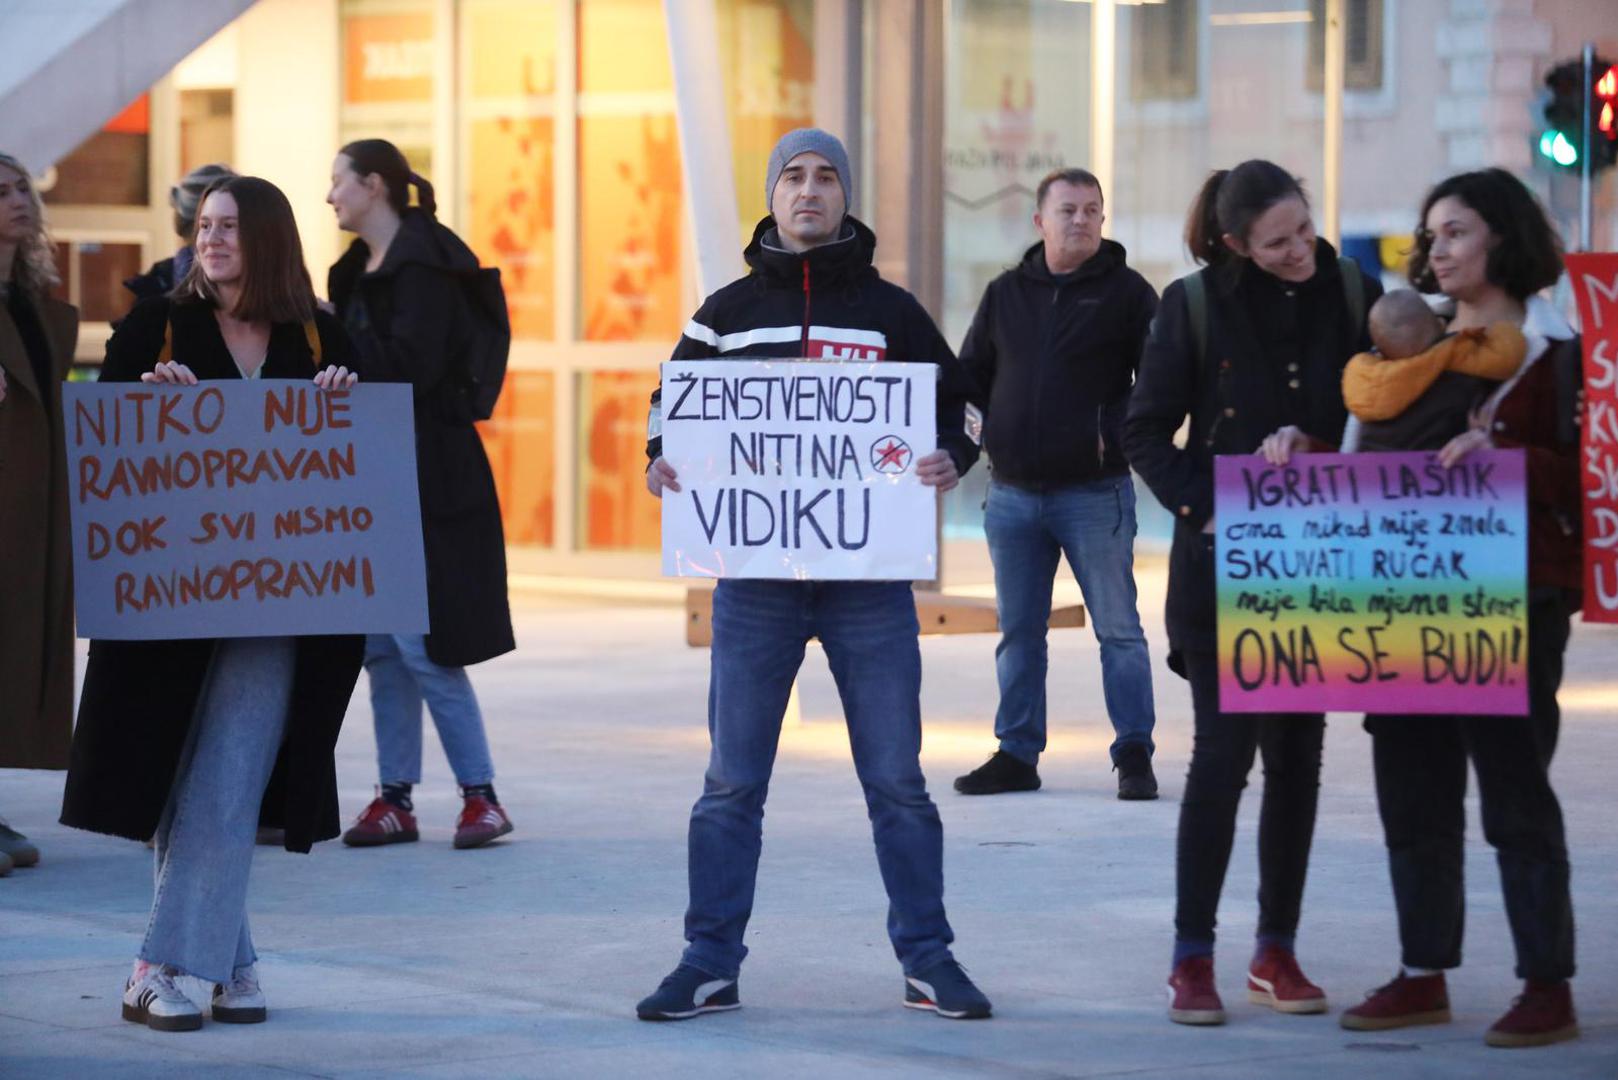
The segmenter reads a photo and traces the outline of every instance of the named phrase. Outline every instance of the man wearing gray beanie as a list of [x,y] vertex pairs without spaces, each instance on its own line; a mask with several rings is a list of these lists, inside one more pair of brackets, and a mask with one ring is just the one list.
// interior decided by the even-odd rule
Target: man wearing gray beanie
[[[688,844],[689,888],[684,954],[675,970],[636,1009],[641,1020],[677,1020],[740,1007],[738,983],[761,846],[763,807],[788,694],[811,636],[821,640],[843,699],[857,773],[864,789],[881,875],[889,896],[888,934],[904,975],[904,1005],[953,1019],[988,1018],[992,1007],[951,955],[953,936],[943,906],[942,827],[919,764],[921,668],[915,605],[909,581],[825,581],[725,578],[714,589],[709,707],[711,755],[703,792],[691,813]],[[764,188],[770,212],[758,225],[744,255],[752,273],[710,295],[690,321],[673,353],[674,360],[830,359],[938,364],[937,450],[914,459],[917,478],[941,492],[951,490],[978,455],[963,422],[970,381],[924,308],[904,289],[882,280],[872,264],[875,236],[848,212],[853,192],[847,154],[838,138],[816,128],[784,134],[770,155]],[[657,497],[679,497],[678,474],[661,455],[661,392],[653,395],[649,425],[647,487]]]

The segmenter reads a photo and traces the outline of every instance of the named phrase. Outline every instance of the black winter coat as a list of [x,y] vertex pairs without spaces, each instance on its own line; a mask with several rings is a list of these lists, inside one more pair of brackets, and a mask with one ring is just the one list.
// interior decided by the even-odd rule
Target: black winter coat
[[430,631],[426,639],[429,658],[438,665],[461,668],[515,649],[509,608],[503,528],[492,471],[470,410],[468,372],[457,367],[455,343],[470,313],[455,276],[478,268],[476,256],[458,237],[420,210],[409,210],[377,271],[365,273],[368,245],[357,239],[329,272],[328,293],[354,338],[361,377],[370,381],[407,382],[413,386],[418,477],[422,510]]
[[977,386],[974,402],[984,410],[984,444],[997,480],[1028,490],[1044,490],[1128,474],[1121,428],[1139,360],[1157,302],[1157,294],[1140,274],[1127,266],[1124,247],[1105,239],[1096,253],[1070,274],[1053,276],[1046,262],[1043,242],[1030,247],[1018,266],[998,276],[986,289],[959,356]]
[[[760,220],[744,256],[752,272],[712,293],[688,323],[670,359],[681,360],[733,357],[825,358],[938,364],[940,370],[936,398],[937,446],[948,451],[962,475],[977,460],[978,447],[965,431],[965,407],[971,392],[971,381],[927,312],[910,292],[881,278],[872,261],[877,239],[868,227],[849,215],[841,239],[800,254],[781,248],[772,216]],[[648,459],[661,455],[661,387],[652,394]]]
[[[1171,649],[1170,666],[1181,671],[1178,653],[1188,650],[1213,651],[1217,646],[1212,535],[1201,532],[1213,512],[1213,456],[1255,453],[1266,436],[1290,424],[1312,437],[1315,450],[1336,451],[1348,416],[1341,392],[1342,369],[1353,354],[1370,348],[1363,310],[1357,322],[1350,316],[1336,253],[1326,241],[1318,240],[1314,277],[1300,285],[1285,283],[1242,259],[1205,272],[1208,323],[1205,353],[1200,362],[1182,280],[1166,288],[1147,341],[1124,430],[1128,460],[1175,519],[1165,616]],[[1381,295],[1380,283],[1362,274],[1365,310]],[[1173,437],[1189,414],[1191,425],[1185,447],[1176,446]]]
[[[149,641],[91,641],[60,821],[69,826],[141,840],[152,837],[167,800],[216,644],[211,638]],[[285,848],[306,853],[315,841],[336,837],[340,830],[333,750],[361,668],[365,639],[358,635],[297,637],[293,682],[284,741],[261,804],[260,824],[285,828]],[[154,366],[163,343],[165,322],[173,321],[173,357],[190,367],[200,380],[241,378],[208,303],[161,298],[139,302],[108,342],[101,382],[133,382]],[[317,371],[301,325],[275,324],[262,370],[263,378],[308,380]],[[349,340],[337,321],[321,312],[315,317],[325,365],[354,365]]]

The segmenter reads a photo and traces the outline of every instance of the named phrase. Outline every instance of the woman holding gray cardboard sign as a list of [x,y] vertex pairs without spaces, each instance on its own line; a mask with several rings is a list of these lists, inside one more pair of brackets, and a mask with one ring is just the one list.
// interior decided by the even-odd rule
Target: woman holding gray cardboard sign
[[[42,199],[22,163],[0,153],[0,550],[5,553],[0,606],[0,702],[0,768],[62,769],[66,766],[71,733],[74,667],[72,591],[67,468],[59,413],[60,387],[71,366],[78,329],[78,310],[49,296],[58,279],[52,246],[45,230]],[[0,875],[39,862],[39,851],[26,838],[0,820]]]
[[[140,840],[155,836],[155,891],[147,931],[122,999],[123,1018],[166,1032],[200,1028],[203,1013],[174,982],[183,973],[214,983],[211,1015],[220,1022],[261,1022],[267,1015],[245,908],[256,828],[261,823],[285,828],[285,848],[300,852],[339,833],[333,748],[362,663],[363,637],[349,635],[138,641],[92,641],[64,798],[63,824]],[[263,179],[231,176],[212,185],[202,200],[196,231],[197,259],[171,295],[139,302],[109,341],[101,381],[191,385],[211,379],[299,379],[328,390],[353,386],[351,344],[337,320],[317,310],[290,204],[279,190]]]
[[[1555,284],[1562,271],[1561,244],[1543,209],[1517,178],[1498,168],[1453,176],[1434,187],[1424,201],[1409,272],[1412,283],[1425,293],[1443,293],[1453,305],[1448,331],[1478,334],[1519,329],[1528,349],[1520,367],[1472,413],[1470,426],[1439,449],[1438,461],[1446,466],[1481,448],[1523,448],[1528,478],[1528,716],[1366,716],[1400,932],[1403,962],[1397,976],[1340,1017],[1344,1028],[1382,1030],[1451,1019],[1444,971],[1460,965],[1464,914],[1463,863],[1468,760],[1477,773],[1484,835],[1495,848],[1523,993],[1485,1036],[1489,1046],[1540,1046],[1578,1036],[1569,983],[1574,971],[1574,928],[1563,817],[1548,775],[1561,721],[1556,698],[1573,614],[1581,605],[1582,576],[1578,417],[1581,382],[1581,344],[1566,320],[1538,292]],[[1402,448],[1438,449],[1432,442]]]
[[[477,258],[461,240],[436,220],[432,185],[412,171],[402,153],[386,140],[366,139],[345,145],[334,161],[329,199],[340,227],[358,237],[329,273],[329,293],[353,338],[367,379],[412,384],[430,629],[428,634],[369,635],[366,648],[381,789],[343,837],[346,845],[367,847],[419,840],[411,788],[421,780],[422,706],[425,701],[464,800],[453,839],[455,848],[478,848],[512,831],[512,824],[493,787],[494,767],[477,698],[465,668],[515,649],[507,593],[503,527],[492,471],[475,424],[481,392],[469,355],[490,330],[490,312],[469,303],[467,286],[480,274]],[[493,316],[504,319],[503,299]]]
[[[1172,1021],[1189,1024],[1220,1024],[1225,1017],[1213,970],[1215,916],[1231,851],[1239,799],[1256,754],[1262,753],[1265,781],[1258,839],[1260,888],[1257,945],[1246,979],[1249,999],[1285,1013],[1323,1013],[1326,997],[1301,971],[1293,952],[1315,819],[1324,728],[1323,714],[1226,713],[1220,710],[1213,535],[1213,456],[1262,452],[1272,463],[1302,449],[1334,450],[1346,421],[1339,380],[1347,358],[1364,347],[1365,306],[1381,287],[1316,236],[1304,192],[1293,175],[1269,161],[1253,160],[1210,176],[1193,205],[1186,229],[1190,253],[1207,268],[1167,286],[1144,351],[1123,438],[1129,461],[1176,518],[1166,612],[1171,668],[1190,680],[1196,731],[1178,824],[1176,933],[1170,984]],[[1191,434],[1182,449],[1173,438],[1189,414]]]

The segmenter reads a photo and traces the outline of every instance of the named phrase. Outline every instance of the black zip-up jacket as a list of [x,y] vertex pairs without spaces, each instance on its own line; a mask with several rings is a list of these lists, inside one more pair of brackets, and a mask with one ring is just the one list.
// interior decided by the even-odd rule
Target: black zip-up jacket
[[[846,217],[841,238],[800,254],[781,247],[772,216],[763,218],[743,255],[752,272],[712,293],[688,323],[670,359],[678,360],[775,357],[933,363],[939,367],[936,401],[937,445],[948,452],[963,475],[977,459],[979,449],[965,431],[965,409],[972,383],[930,316],[910,292],[881,278],[872,263],[876,239],[871,230],[852,216]],[[653,461],[661,454],[661,387],[652,394],[647,455]]]
[[[1187,650],[1213,651],[1217,646],[1212,535],[1201,532],[1213,512],[1213,457],[1219,454],[1254,454],[1268,434],[1292,424],[1314,439],[1313,450],[1336,451],[1348,416],[1341,389],[1342,370],[1351,356],[1369,347],[1364,314],[1382,293],[1380,282],[1361,274],[1365,306],[1357,319],[1350,317],[1336,251],[1324,239],[1316,242],[1316,273],[1304,284],[1288,284],[1243,260],[1220,264],[1205,273],[1207,332],[1205,352],[1199,357],[1182,279],[1167,286],[1145,348],[1123,432],[1131,464],[1175,519],[1165,620],[1171,647],[1170,666],[1179,671],[1177,653]],[[1175,444],[1175,436],[1188,415],[1191,429],[1183,447]]]
[[1029,247],[1020,264],[997,277],[986,289],[962,347],[960,360],[976,384],[975,402],[984,412],[984,444],[997,480],[1030,490],[1050,489],[1128,474],[1121,429],[1131,389],[1158,298],[1144,277],[1127,266],[1124,246],[1104,239],[1098,251],[1071,273],[1056,276],[1048,269],[1042,242]]

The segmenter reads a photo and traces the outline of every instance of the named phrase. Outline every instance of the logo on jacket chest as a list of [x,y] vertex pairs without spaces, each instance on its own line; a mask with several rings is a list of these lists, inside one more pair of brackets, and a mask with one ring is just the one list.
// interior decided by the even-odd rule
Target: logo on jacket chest
[[807,343],[806,356],[812,359],[823,359],[865,362],[879,362],[885,359],[885,345],[848,343],[843,343],[811,337]]

